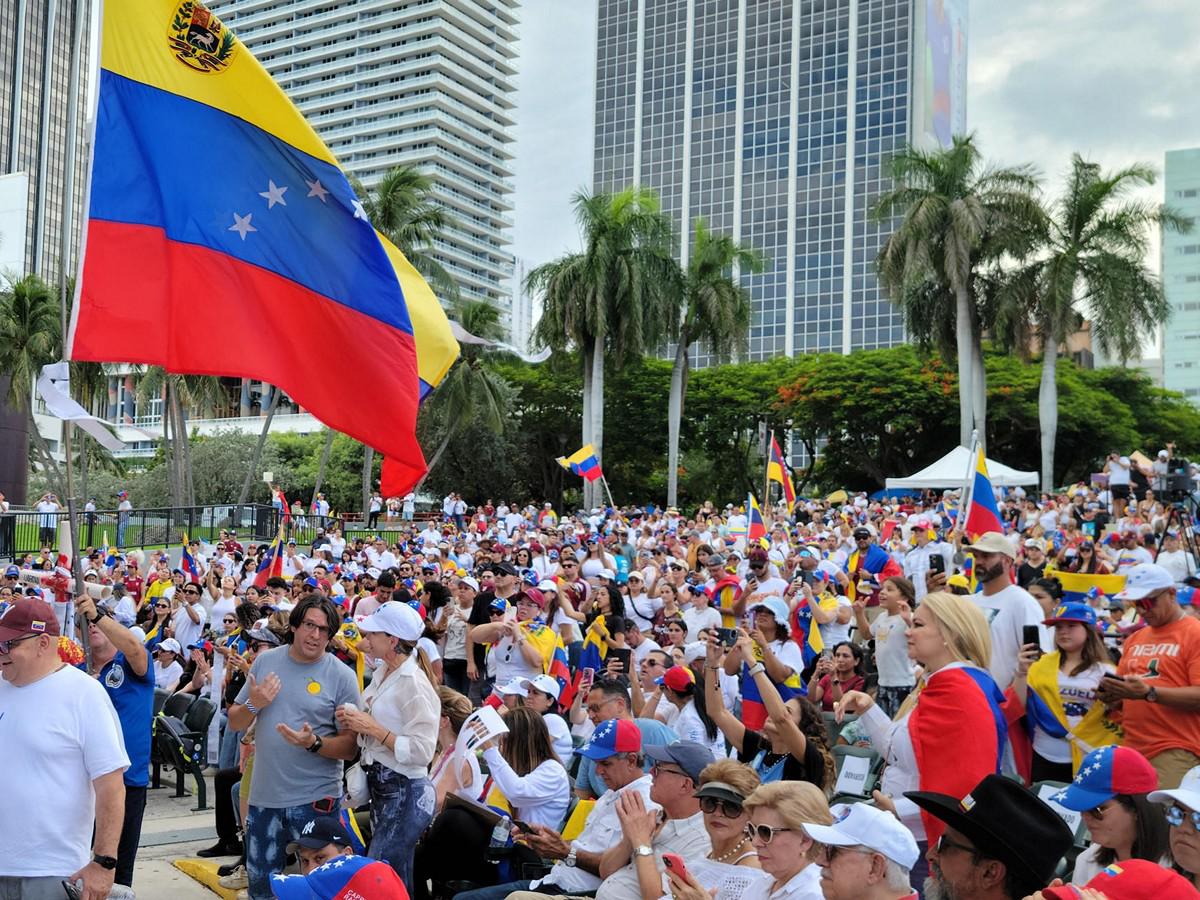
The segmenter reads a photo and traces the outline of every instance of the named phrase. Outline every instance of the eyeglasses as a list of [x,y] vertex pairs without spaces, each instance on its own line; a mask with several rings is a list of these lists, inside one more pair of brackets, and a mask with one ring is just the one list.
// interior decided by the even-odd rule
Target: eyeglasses
[[714,814],[719,810],[721,815],[726,818],[735,819],[743,815],[744,809],[743,804],[733,801],[707,796],[700,798],[700,809],[707,814]]
[[818,864],[825,867],[832,865],[833,861],[839,854],[846,853],[872,854],[878,852],[866,847],[857,847],[822,844],[817,847],[815,860]]
[[978,850],[971,846],[956,842],[949,838],[944,833],[939,839],[936,847],[939,854],[943,853],[949,850],[956,850],[976,856],[978,855]]
[[328,636],[332,634],[331,629],[326,625],[322,625],[307,621],[302,621],[299,625],[296,630],[305,630],[314,631],[323,635]]
[[765,845],[770,844],[776,834],[782,832],[790,832],[796,830],[788,827],[774,827],[766,825],[756,825],[751,822],[746,825],[744,829],[745,835],[752,840],[756,839]]
[[1178,827],[1182,826],[1186,818],[1190,818],[1193,829],[1200,832],[1200,810],[1190,810],[1176,803],[1172,805],[1165,810],[1165,817],[1169,825],[1173,827]]
[[15,644],[34,638],[41,636],[37,634],[32,634],[18,638],[4,641],[0,641],[0,655],[10,655]]
[[652,776],[657,777],[663,774],[669,774],[687,778],[692,777],[681,769],[673,768],[669,768],[660,764],[656,764],[652,766],[651,772]]

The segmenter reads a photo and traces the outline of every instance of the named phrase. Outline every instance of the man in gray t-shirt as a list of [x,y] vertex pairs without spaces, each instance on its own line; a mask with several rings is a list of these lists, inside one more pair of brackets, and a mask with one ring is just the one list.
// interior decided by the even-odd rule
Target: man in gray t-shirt
[[317,593],[303,597],[290,615],[291,632],[288,645],[258,654],[246,682],[229,712],[229,727],[241,732],[255,722],[255,757],[251,775],[245,846],[250,900],[271,900],[270,874],[281,871],[285,864],[287,843],[298,839],[305,826],[318,816],[336,812],[341,792],[342,761],[353,758],[356,751],[356,734],[338,731],[333,714],[339,705],[360,701],[354,671],[325,651],[341,620],[331,601]]

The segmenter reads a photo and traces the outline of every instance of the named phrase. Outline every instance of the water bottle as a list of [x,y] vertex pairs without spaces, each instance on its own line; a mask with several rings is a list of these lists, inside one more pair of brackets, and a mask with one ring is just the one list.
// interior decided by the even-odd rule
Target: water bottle
[[494,862],[498,861],[504,857],[508,848],[510,839],[511,822],[508,816],[502,815],[497,823],[493,828],[487,852],[487,860]]

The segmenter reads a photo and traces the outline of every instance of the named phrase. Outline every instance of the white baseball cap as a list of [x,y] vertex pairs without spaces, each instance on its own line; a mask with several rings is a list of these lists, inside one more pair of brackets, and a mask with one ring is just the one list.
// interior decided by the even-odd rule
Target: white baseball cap
[[543,593],[551,592],[557,595],[558,593],[558,586],[556,582],[549,579],[544,579],[536,585],[537,589]]
[[1155,592],[1175,587],[1176,583],[1170,572],[1161,566],[1151,563],[1133,565],[1126,572],[1126,577],[1124,589],[1114,596],[1120,600],[1139,600]]
[[560,695],[561,686],[555,678],[546,674],[540,674],[530,679],[521,679],[521,683],[527,688],[532,688],[549,695],[557,701]]
[[366,574],[373,579],[378,579],[382,573],[378,567],[372,566],[366,570]]
[[497,693],[503,695],[516,695],[524,697],[528,696],[526,685],[528,683],[526,679],[520,678],[514,678],[506,684],[496,688]]
[[473,576],[468,575],[461,577],[460,581],[468,586],[473,590],[477,592],[481,589],[479,583]]
[[803,823],[803,830],[816,842],[830,846],[846,847],[851,846],[862,846],[877,852],[906,869],[911,870],[919,858],[920,851],[910,831],[894,815],[865,804],[835,804],[831,810],[834,821],[830,826]]
[[685,645],[683,649],[683,655],[685,663],[690,663],[696,660],[705,658],[707,654],[707,643],[703,641],[695,641]]
[[159,643],[157,649],[160,651],[169,651],[174,653],[177,655],[182,655],[182,647],[176,639],[172,638],[166,638]]
[[1189,770],[1184,776],[1178,788],[1169,790],[1159,790],[1149,793],[1148,798],[1151,802],[1160,803],[1168,803],[1172,801],[1177,801],[1193,810],[1200,810],[1200,765]]
[[359,630],[363,632],[382,632],[405,641],[417,641],[424,632],[424,623],[419,614],[406,603],[393,601],[383,604],[373,613],[367,616],[358,623]]

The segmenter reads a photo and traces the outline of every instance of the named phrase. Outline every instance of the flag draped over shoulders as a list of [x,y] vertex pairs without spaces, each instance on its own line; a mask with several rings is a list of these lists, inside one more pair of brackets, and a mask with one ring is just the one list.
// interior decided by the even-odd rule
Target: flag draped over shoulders
[[1073,771],[1077,771],[1085,755],[1098,747],[1122,743],[1123,734],[1119,725],[1108,719],[1105,704],[1095,701],[1073,729],[1068,722],[1066,708],[1059,690],[1058,678],[1061,659],[1060,652],[1056,650],[1043,656],[1032,664],[1027,675],[1028,692],[1026,697],[1025,710],[1030,723],[1054,737],[1066,739],[1071,749]]

